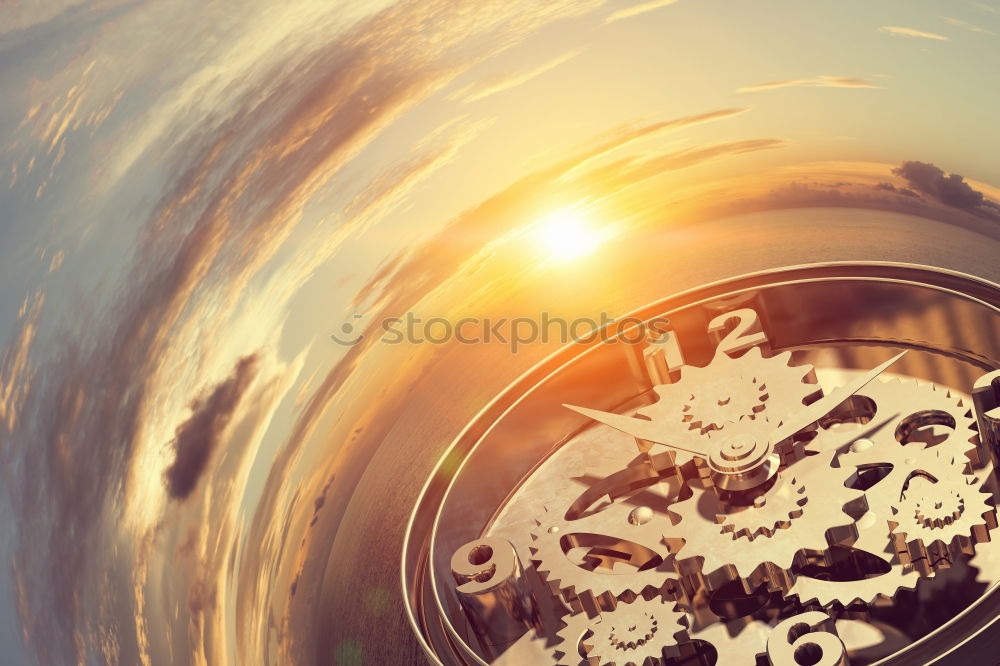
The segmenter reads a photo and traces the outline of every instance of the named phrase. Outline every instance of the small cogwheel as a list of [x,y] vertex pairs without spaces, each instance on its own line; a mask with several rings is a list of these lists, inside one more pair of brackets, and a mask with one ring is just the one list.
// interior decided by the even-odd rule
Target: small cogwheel
[[[703,367],[684,366],[679,382],[654,386],[657,402],[638,410],[637,414],[669,428],[670,436],[679,448],[684,448],[686,442],[695,449],[704,446],[707,436],[736,427],[747,428],[772,416],[778,420],[802,408],[804,403],[819,394],[812,365],[790,366],[790,351],[764,358],[759,347],[755,347],[735,359],[724,353],[718,353],[709,365]],[[677,451],[676,464],[684,464],[692,455]]]
[[641,597],[630,603],[619,603],[614,610],[602,612],[599,617],[592,620],[582,613],[564,618],[564,625],[558,634],[561,641],[556,654],[558,664],[565,666],[651,666],[662,663],[663,658],[679,655],[678,645],[687,640],[686,615],[674,605],[658,599],[646,600]]

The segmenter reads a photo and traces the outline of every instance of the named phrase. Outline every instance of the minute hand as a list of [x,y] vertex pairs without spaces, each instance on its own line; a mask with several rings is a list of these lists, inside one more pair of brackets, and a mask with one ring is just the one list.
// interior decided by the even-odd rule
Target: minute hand
[[662,429],[659,425],[651,421],[629,416],[565,404],[563,405],[568,408],[592,419],[639,439],[643,439],[672,448],[681,450],[704,457],[708,455],[709,451],[688,446],[677,446],[665,440]]
[[863,388],[904,355],[907,351],[903,351],[870,371],[863,376],[844,386],[839,387],[823,398],[808,406],[800,412],[792,416],[792,420],[783,422],[772,434],[770,438],[771,444],[776,444],[791,437],[821,419],[850,397]]

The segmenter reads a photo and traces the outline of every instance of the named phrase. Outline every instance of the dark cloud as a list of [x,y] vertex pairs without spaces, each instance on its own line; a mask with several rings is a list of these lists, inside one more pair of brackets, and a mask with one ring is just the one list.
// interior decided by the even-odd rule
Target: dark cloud
[[926,201],[905,188],[898,188],[889,183],[881,183],[874,185],[859,183],[788,182],[778,184],[765,191],[727,200],[721,197],[717,204],[707,206],[693,217],[694,221],[710,220],[715,218],[764,211],[797,208],[852,208],[889,211],[941,220],[943,208]]
[[[841,174],[820,169],[812,170],[807,166],[797,171],[776,172],[767,176],[772,184],[765,189],[759,184],[749,184],[740,192],[731,185],[725,193],[709,190],[705,196],[706,205],[695,211],[690,219],[693,223],[734,215],[792,208],[851,208],[888,211],[940,221],[993,236],[998,230],[994,223],[1000,221],[1000,213],[996,204],[973,189],[958,176],[947,176],[935,166],[916,162],[907,162],[895,169],[885,166],[886,170],[905,181],[905,185],[875,179],[881,175],[878,171],[862,172],[846,179]],[[954,194],[949,188],[970,189],[974,194]],[[978,200],[981,205],[971,205]]]
[[916,161],[905,161],[897,168],[893,170],[894,174],[906,180],[910,188],[927,196],[940,203],[976,213],[996,216],[1000,210],[1000,206],[986,199],[983,194],[964,181],[963,177],[957,174],[947,174],[934,164]]
[[258,359],[257,355],[248,355],[238,361],[231,376],[216,386],[209,394],[194,401],[191,406],[192,416],[177,428],[175,439],[172,443],[175,451],[175,461],[165,472],[165,478],[170,496],[182,500],[192,493],[219,443],[240,402],[256,375]]
[[214,608],[217,603],[217,589],[210,582],[203,579],[198,579],[191,586],[188,593],[188,607],[192,615],[201,613],[208,609]]
[[313,516],[309,524],[310,527],[314,527],[319,517],[319,513],[326,502],[327,494],[336,477],[334,476],[326,483],[319,497],[314,500]]
[[891,183],[885,182],[881,182],[874,186],[876,190],[897,193],[911,197],[920,197],[917,193],[910,189],[906,188],[899,188]]

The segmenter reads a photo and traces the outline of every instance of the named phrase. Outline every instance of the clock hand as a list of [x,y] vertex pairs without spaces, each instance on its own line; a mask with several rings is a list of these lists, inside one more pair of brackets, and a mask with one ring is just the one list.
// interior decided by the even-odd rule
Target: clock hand
[[[858,392],[906,353],[904,351],[856,380],[835,390],[820,400],[810,405],[796,415],[793,421],[786,421],[774,431],[769,440],[772,446],[794,435],[822,418],[851,396]],[[653,421],[587,408],[564,404],[564,406],[583,415],[634,437],[703,457],[708,459],[712,449],[689,446],[679,446],[666,441],[660,428]]]
[[564,404],[563,406],[634,437],[651,441],[658,444],[704,457],[708,456],[708,451],[689,446],[682,447],[664,441],[662,430],[654,422],[647,420],[593,409]]
[[905,350],[878,366],[856,380],[836,389],[826,396],[808,406],[803,410],[794,415],[792,420],[783,422],[770,436],[770,441],[773,446],[791,437],[824,417],[850,397],[862,389],[905,354]]

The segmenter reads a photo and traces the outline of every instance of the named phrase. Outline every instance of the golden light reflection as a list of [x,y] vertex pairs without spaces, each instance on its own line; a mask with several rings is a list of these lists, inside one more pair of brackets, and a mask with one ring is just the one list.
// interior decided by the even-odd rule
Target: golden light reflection
[[607,238],[607,234],[592,225],[582,210],[576,208],[568,207],[551,212],[537,222],[537,238],[539,244],[549,257],[562,261],[568,261],[586,256],[594,252]]

